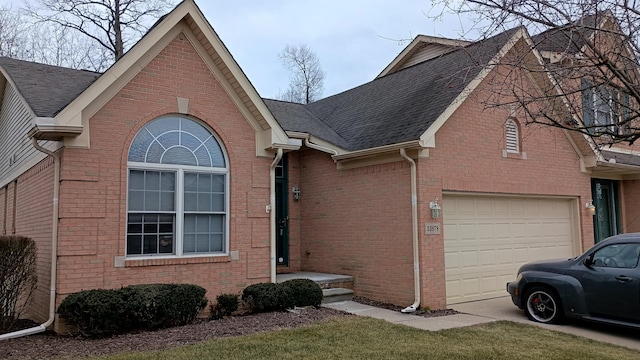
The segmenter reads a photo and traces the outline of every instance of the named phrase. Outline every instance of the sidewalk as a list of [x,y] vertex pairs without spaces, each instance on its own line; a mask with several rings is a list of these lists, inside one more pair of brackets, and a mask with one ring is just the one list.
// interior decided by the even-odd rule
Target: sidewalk
[[380,319],[393,323],[409,326],[424,330],[435,331],[446,329],[462,327],[495,321],[497,319],[461,313],[459,314],[428,318],[375,307],[358,303],[353,301],[338,302],[325,304],[321,306],[347,312],[352,314]]

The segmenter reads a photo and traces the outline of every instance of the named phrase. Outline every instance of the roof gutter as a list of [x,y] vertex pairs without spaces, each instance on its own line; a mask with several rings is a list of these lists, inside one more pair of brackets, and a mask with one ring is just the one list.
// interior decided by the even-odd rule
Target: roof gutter
[[304,144],[309,148],[328,153],[335,155],[338,155],[338,152],[335,150],[315,144],[310,142],[308,138],[304,138]]
[[46,140],[57,141],[64,137],[75,137],[79,135],[83,132],[83,126],[65,125],[60,125],[55,118],[45,117],[37,117],[32,120],[33,125],[27,134],[30,138],[38,140]]
[[421,149],[426,147],[424,143],[420,140],[414,140],[406,142],[399,143],[377,147],[354,151],[348,153],[337,155],[331,157],[336,161],[345,160],[354,158],[363,157],[373,156],[382,153],[401,150],[401,152],[410,149]]
[[412,220],[412,240],[413,246],[414,278],[414,287],[415,299],[413,304],[400,311],[404,313],[411,313],[416,311],[420,305],[421,299],[420,274],[419,251],[418,221],[417,206],[417,178],[416,165],[415,161],[406,154],[406,150],[404,148],[400,148],[400,155],[410,164],[411,176],[411,198]]
[[49,317],[47,321],[35,327],[0,335],[0,341],[40,333],[46,331],[47,327],[53,324],[55,317],[56,286],[57,278],[57,261],[58,227],[59,205],[60,179],[60,159],[59,155],[41,146],[36,138],[32,137],[32,144],[34,148],[46,154],[52,158],[54,163],[54,183],[53,206],[52,241],[51,257],[50,284]]

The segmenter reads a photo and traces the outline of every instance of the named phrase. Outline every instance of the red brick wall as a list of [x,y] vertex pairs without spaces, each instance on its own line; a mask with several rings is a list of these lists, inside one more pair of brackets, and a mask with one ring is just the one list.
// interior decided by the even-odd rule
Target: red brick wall
[[[38,279],[37,288],[32,303],[26,316],[34,321],[43,322],[48,319],[50,294],[52,223],[53,209],[54,167],[53,162],[50,158],[46,158],[18,178],[17,182],[10,183],[6,190],[0,194],[9,194],[7,210],[7,219],[15,219],[15,234],[32,238],[35,242],[37,247],[37,273]],[[13,197],[14,193],[16,198],[15,209],[13,205]],[[9,233],[13,226],[10,220]],[[1,197],[0,203],[4,203],[4,197]]]
[[[300,162],[300,152],[288,153],[288,177],[289,221],[289,264],[288,271],[301,271],[301,241],[302,237],[301,226],[301,206],[303,202],[303,198],[299,201],[294,200],[291,190],[294,186],[301,187],[302,164]],[[301,197],[306,196],[302,192]]]
[[[255,132],[187,40],[177,37],[90,120],[91,149],[64,148],[63,158],[60,221],[59,301],[69,293],[92,288],[116,288],[132,284],[165,282],[198,284],[207,288],[209,300],[221,293],[237,293],[251,283],[269,281],[269,215],[264,210],[269,201],[269,167],[272,159],[255,157]],[[239,260],[233,260],[229,257],[135,261],[129,261],[124,268],[114,266],[114,257],[125,256],[127,152],[135,134],[148,122],[160,116],[178,112],[176,97],[189,98],[189,115],[206,123],[218,136],[228,155],[230,172],[230,251],[239,251]]]
[[338,170],[330,155],[313,150],[308,150],[300,152],[301,174],[301,240],[300,255],[302,259],[302,270],[353,275],[356,294],[382,301],[408,305],[413,302],[413,265],[412,256],[410,170],[406,161],[365,167],[349,170]]
[[621,224],[623,233],[636,232],[640,232],[640,180],[630,180],[626,181],[621,181],[620,191],[621,207],[622,215]]

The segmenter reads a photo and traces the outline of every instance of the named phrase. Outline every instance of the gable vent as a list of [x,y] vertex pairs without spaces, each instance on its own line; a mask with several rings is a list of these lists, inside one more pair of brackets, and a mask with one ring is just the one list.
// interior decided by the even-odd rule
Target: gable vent
[[509,153],[520,153],[519,144],[519,140],[518,127],[516,123],[513,119],[508,119],[505,123],[506,151]]

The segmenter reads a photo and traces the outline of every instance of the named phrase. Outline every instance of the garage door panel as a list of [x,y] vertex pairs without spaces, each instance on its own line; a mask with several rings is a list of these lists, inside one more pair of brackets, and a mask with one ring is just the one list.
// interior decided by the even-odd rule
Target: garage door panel
[[443,215],[445,250],[445,264],[447,299],[448,304],[476,300],[505,295],[504,283],[512,280],[518,267],[524,263],[533,260],[573,256],[573,231],[575,220],[572,215],[570,199],[550,199],[473,196],[445,196],[443,203]]

